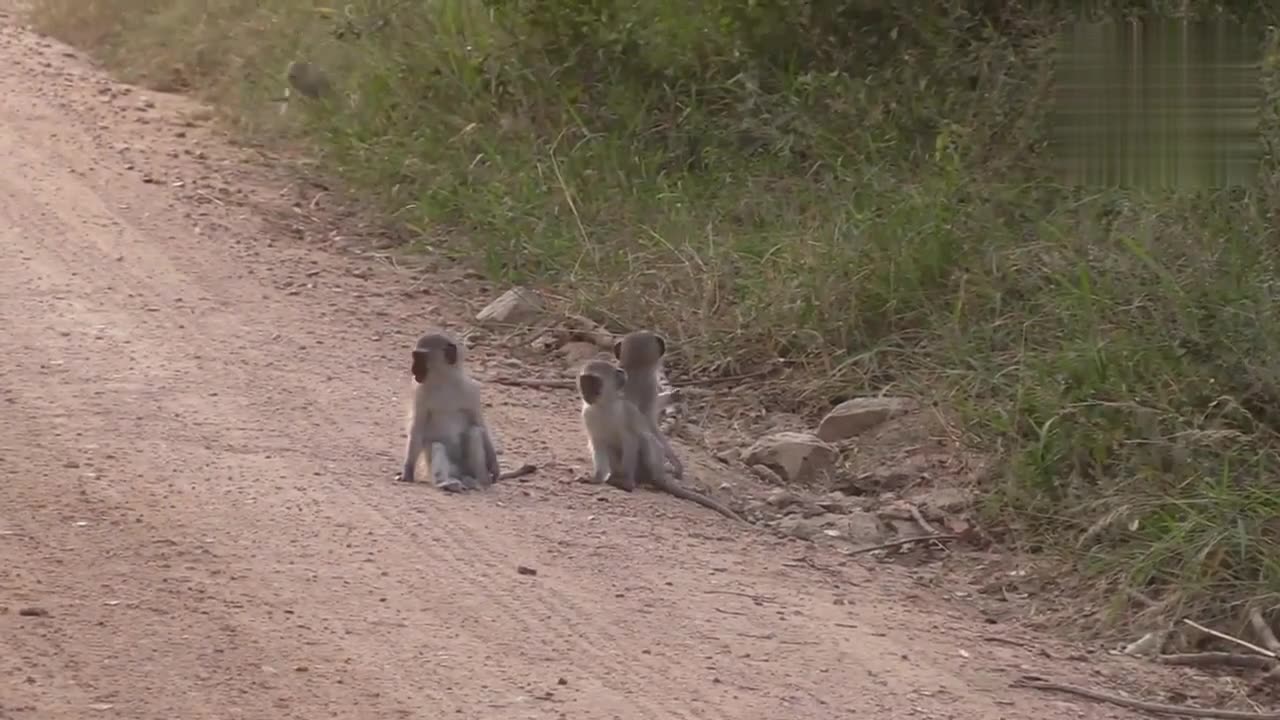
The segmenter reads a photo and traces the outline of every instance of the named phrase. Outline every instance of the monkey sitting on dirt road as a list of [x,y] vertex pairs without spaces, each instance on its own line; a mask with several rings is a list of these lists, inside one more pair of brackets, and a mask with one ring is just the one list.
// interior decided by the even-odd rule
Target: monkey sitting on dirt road
[[628,376],[626,371],[606,361],[594,360],[583,365],[578,377],[578,390],[583,402],[581,416],[586,432],[593,465],[591,483],[605,483],[630,492],[640,484],[647,484],[686,500],[690,500],[732,519],[743,522],[742,518],[724,505],[674,483],[667,475],[662,444],[650,420],[624,395]]
[[454,492],[487,487],[493,482],[536,472],[535,466],[527,464],[514,471],[501,474],[491,434],[484,417],[479,384],[468,375],[464,366],[462,348],[452,337],[440,332],[428,332],[420,337],[412,352],[412,373],[415,385],[408,423],[405,461],[398,479],[408,482],[415,481],[415,466],[420,454],[426,453],[433,485],[441,489]]
[[677,480],[683,479],[684,468],[670,441],[659,429],[659,417],[663,407],[679,398],[677,390],[659,394],[658,381],[666,348],[665,339],[660,334],[647,330],[638,330],[627,334],[613,344],[613,354],[626,374],[625,395],[650,422],[652,432],[661,445],[665,456],[671,463],[672,473]]

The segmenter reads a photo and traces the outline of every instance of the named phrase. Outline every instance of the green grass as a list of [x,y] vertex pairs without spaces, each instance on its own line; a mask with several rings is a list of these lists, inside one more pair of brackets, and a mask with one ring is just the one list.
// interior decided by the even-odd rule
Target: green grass
[[[736,372],[780,356],[793,363],[792,389],[773,398],[778,409],[817,413],[834,398],[896,385],[956,409],[973,442],[1004,461],[986,489],[986,509],[1023,547],[1061,554],[1108,591],[1136,591],[1198,613],[1235,613],[1280,591],[1280,246],[1275,156],[1277,77],[1267,65],[1263,179],[1250,190],[1171,194],[1062,188],[1043,169],[1054,28],[1066,16],[1052,6],[986,16],[961,2],[867,3],[789,0],[620,3],[607,0],[363,2],[329,8],[297,0],[36,0],[35,21],[47,32],[94,50],[126,77],[169,88],[190,88],[219,103],[246,134],[303,139],[325,164],[444,252],[470,258],[494,278],[558,285],[579,302],[597,304],[624,325],[653,325],[678,341],[682,367]],[[285,65],[303,56],[328,69],[345,96],[276,113]]]

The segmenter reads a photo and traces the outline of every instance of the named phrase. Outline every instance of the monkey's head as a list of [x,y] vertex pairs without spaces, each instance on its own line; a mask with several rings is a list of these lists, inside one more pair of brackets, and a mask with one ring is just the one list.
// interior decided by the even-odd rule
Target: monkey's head
[[639,330],[627,334],[620,340],[614,342],[613,353],[615,357],[624,368],[649,367],[657,364],[665,355],[665,339],[660,334],[646,330]]
[[627,375],[625,370],[603,360],[593,360],[584,365],[578,376],[578,389],[583,401],[589,405],[594,405],[604,398],[611,397],[619,393],[625,384]]
[[444,333],[430,332],[420,337],[412,352],[412,366],[411,371],[415,381],[420,384],[426,381],[430,372],[450,372],[461,363],[462,357],[461,347],[450,337]]

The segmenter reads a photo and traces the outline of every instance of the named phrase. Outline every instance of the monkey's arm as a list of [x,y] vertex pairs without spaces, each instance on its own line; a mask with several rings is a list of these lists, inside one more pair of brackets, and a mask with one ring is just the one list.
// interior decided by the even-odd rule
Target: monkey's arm
[[464,489],[464,484],[458,476],[457,470],[450,461],[448,449],[444,443],[438,442],[431,442],[429,450],[429,460],[430,472],[433,484],[440,489],[452,492],[457,492]]
[[499,481],[500,471],[496,450],[487,426],[482,423],[480,426],[482,438],[485,466],[484,470],[488,473],[491,482],[495,482]]
[[633,491],[636,485],[639,455],[640,449],[639,445],[640,439],[632,428],[627,428],[628,431],[621,433],[620,468],[614,468],[610,474],[609,483],[624,490]]
[[415,482],[415,468],[418,457],[423,449],[419,440],[419,434],[416,427],[411,426],[408,433],[408,438],[406,443],[405,458],[400,478],[404,482]]

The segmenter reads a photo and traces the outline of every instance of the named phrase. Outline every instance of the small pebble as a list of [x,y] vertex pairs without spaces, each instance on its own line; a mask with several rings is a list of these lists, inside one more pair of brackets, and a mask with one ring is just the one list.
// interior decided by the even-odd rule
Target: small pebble
[[517,566],[517,572],[522,575],[533,576],[537,576],[537,570],[533,568],[521,565]]

